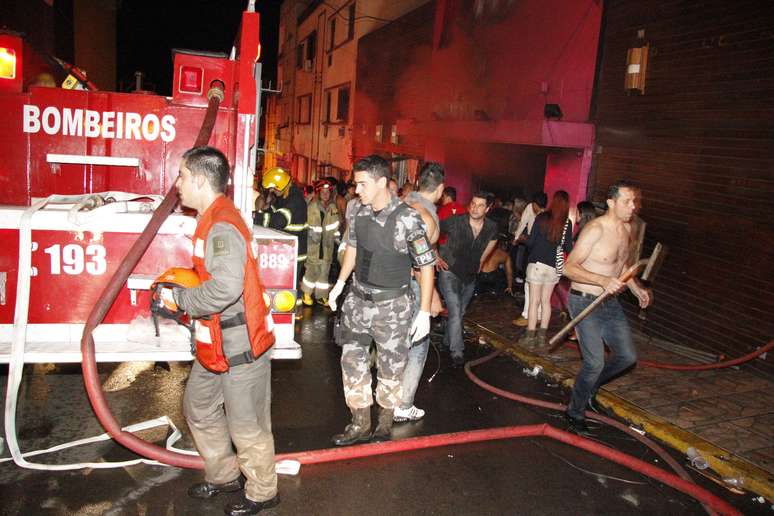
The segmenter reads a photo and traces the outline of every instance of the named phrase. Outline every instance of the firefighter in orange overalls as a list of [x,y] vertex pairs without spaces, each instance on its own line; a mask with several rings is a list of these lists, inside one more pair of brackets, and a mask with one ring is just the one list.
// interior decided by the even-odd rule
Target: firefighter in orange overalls
[[189,288],[172,288],[161,291],[161,298],[168,308],[184,310],[195,323],[196,357],[185,391],[183,409],[197,448],[205,463],[205,481],[192,486],[187,493],[194,498],[209,498],[223,492],[239,491],[244,484],[244,496],[240,501],[226,506],[226,513],[232,515],[255,514],[279,503],[273,438],[270,417],[270,350],[274,339],[251,246],[252,235],[232,201],[224,195],[229,177],[229,166],[224,154],[212,147],[198,147],[185,152],[176,184],[182,204],[198,211],[198,222],[193,241],[193,265],[202,284]]

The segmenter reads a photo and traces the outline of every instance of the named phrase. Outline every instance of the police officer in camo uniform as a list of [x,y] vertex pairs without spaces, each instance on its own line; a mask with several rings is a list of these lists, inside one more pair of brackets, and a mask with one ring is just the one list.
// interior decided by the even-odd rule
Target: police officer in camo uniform
[[[391,171],[388,163],[381,157],[374,155],[358,160],[353,167],[356,190],[360,198],[348,211],[348,230],[347,243],[338,280],[329,295],[329,304],[333,310],[350,272],[355,271],[351,289],[342,306],[341,361],[345,400],[352,413],[352,420],[343,433],[333,436],[334,445],[348,445],[369,440],[380,442],[390,439],[394,410],[401,402],[401,380],[411,342],[420,340],[429,334],[431,300],[433,288],[435,254],[425,233],[420,215],[388,191],[388,183]],[[379,409],[378,423],[372,435],[370,409],[373,403],[369,351],[372,338],[377,347],[377,378],[376,399]],[[412,296],[409,286],[412,266],[419,269],[420,309],[412,322]]]

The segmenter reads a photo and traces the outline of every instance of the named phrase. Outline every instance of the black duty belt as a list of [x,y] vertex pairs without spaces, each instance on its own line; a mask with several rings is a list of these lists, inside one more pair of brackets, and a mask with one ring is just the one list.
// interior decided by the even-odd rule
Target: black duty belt
[[227,358],[227,360],[229,367],[233,367],[245,364],[254,362],[256,359],[251,350],[249,350],[244,352]]
[[408,286],[404,286],[396,289],[389,289],[374,293],[367,293],[352,285],[351,291],[356,296],[364,300],[374,302],[379,302],[394,299],[408,292]]
[[585,292],[574,289],[570,289],[569,292],[570,294],[579,296],[585,298],[591,299],[595,299],[600,296]]
[[246,324],[246,320],[245,317],[244,312],[241,312],[226,320],[221,320],[220,327],[221,325],[221,329],[227,329],[239,326]]
[[[244,352],[227,358],[227,361],[230,367],[233,367],[254,362],[256,358],[250,350]],[[240,326],[246,324],[244,312],[241,312],[226,320],[221,321],[221,330]]]

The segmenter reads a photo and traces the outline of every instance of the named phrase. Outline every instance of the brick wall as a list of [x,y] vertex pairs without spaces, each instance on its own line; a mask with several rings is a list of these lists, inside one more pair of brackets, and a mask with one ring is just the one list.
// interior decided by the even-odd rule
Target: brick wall
[[[668,338],[680,343],[737,357],[774,338],[774,262],[774,229],[770,218],[774,210],[774,127],[771,121],[774,114],[774,40],[769,0],[730,2],[719,0],[694,2],[615,0],[606,3],[601,62],[596,93],[597,146],[590,189],[596,199],[603,199],[606,186],[621,176],[631,178],[641,185],[644,197],[642,216],[648,223],[647,243],[664,242],[671,250],[655,286],[656,302],[643,326],[651,334]],[[627,48],[649,43],[650,55],[644,95],[627,95],[624,90]],[[772,356],[766,362],[755,360],[755,368],[774,372]],[[644,30],[644,39],[636,37],[639,29]]]

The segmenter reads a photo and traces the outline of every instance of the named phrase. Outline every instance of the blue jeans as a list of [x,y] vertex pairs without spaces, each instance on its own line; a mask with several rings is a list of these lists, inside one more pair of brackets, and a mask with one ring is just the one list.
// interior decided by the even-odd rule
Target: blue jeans
[[474,293],[475,281],[465,283],[450,271],[439,271],[439,288],[446,304],[448,315],[446,330],[444,336],[444,343],[449,349],[452,357],[462,357],[464,351],[463,328],[463,318],[467,307]]
[[[575,327],[582,356],[582,366],[576,378],[567,410],[568,415],[576,419],[583,419],[587,403],[600,387],[634,365],[637,359],[628,322],[617,298],[611,296]],[[568,299],[568,308],[572,317],[576,316],[595,299],[570,293]],[[612,357],[605,363],[604,344],[611,350]]]
[[[402,409],[408,409],[413,406],[415,394],[419,384],[426,360],[429,348],[430,338],[427,336],[418,342],[411,343],[401,383],[402,393],[400,407]],[[420,308],[420,289],[417,281],[411,280],[411,286],[414,297],[413,304],[413,320]]]

